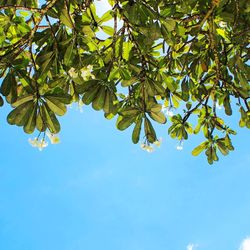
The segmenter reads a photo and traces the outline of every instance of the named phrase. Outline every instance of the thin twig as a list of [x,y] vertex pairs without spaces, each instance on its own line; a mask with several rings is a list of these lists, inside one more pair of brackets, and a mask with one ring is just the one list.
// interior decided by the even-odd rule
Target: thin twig
[[0,6],[0,10],[13,9],[15,9],[15,11],[17,10],[21,10],[35,12],[41,12],[42,10],[41,8],[27,7],[15,5],[3,5],[5,6]]

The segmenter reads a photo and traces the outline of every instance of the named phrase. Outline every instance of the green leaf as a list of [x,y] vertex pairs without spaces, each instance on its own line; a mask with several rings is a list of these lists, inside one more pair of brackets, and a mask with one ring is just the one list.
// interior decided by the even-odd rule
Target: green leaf
[[132,107],[128,107],[126,108],[125,108],[119,113],[123,116],[137,116],[140,112],[141,111],[137,108]]
[[57,134],[60,130],[60,125],[54,113],[55,112],[52,112],[48,105],[45,102],[41,107],[42,116],[44,120],[45,125],[46,125],[52,134]]
[[37,105],[33,105],[33,108],[29,115],[29,117],[26,122],[23,129],[25,130],[23,131],[29,134],[33,133],[35,129],[36,125],[36,121],[37,109]]
[[128,127],[132,125],[132,124],[135,120],[135,117],[131,116],[129,117],[123,117],[119,120],[118,120],[117,124],[117,128],[120,130],[124,130],[128,128]]
[[114,102],[116,101],[116,97],[114,93],[109,90],[106,90],[105,100],[104,104],[103,109],[105,113],[112,113],[114,115],[116,112]]
[[82,27],[82,32],[89,37],[95,37],[95,34],[91,27],[88,25],[86,25]]
[[1,90],[0,90],[2,95],[7,96],[10,94],[12,83],[13,81],[13,77],[11,73],[8,73],[6,77],[4,79],[1,86]]
[[2,97],[0,95],[0,107],[2,107],[4,103],[4,101]]
[[64,56],[64,63],[67,67],[69,65],[72,59],[72,57],[74,49],[74,41],[72,41],[67,48]]
[[49,108],[56,114],[60,116],[64,115],[66,113],[67,109],[65,105],[56,98],[50,97],[48,96],[44,98]]
[[216,143],[220,152],[224,155],[227,155],[229,151],[228,150],[226,146],[223,141],[224,140],[217,140]]
[[87,105],[89,105],[96,97],[100,87],[100,85],[96,85],[98,86],[92,86],[84,95],[82,99],[83,103]]
[[232,111],[230,101],[229,96],[226,96],[224,99],[223,104],[225,109],[225,113],[230,116],[232,115]]
[[209,143],[210,142],[206,141],[200,144],[200,145],[193,149],[192,154],[194,156],[198,156],[202,151],[206,149]]
[[165,19],[165,21],[161,24],[165,26],[169,33],[170,32],[171,32],[175,30],[176,25],[176,21],[172,19],[168,18],[169,19]]
[[66,82],[66,79],[64,77],[60,77],[57,79],[55,79],[48,83],[48,84],[50,88],[54,88],[58,86],[60,87],[61,86]]
[[66,104],[70,104],[72,99],[71,95],[64,93],[57,94],[55,93],[46,93],[44,96],[45,98],[56,100],[59,102]]
[[160,104],[152,104],[154,105],[150,105],[149,110],[152,112],[157,113],[161,112],[162,108],[162,105]]
[[29,117],[31,109],[32,110],[34,106],[33,100],[28,102],[24,103],[20,105],[9,113],[7,117],[7,120],[9,124],[13,125],[15,124],[19,126],[23,126],[27,121]]
[[189,87],[188,83],[186,79],[184,79],[181,84],[182,95],[182,99],[187,102],[189,99]]
[[225,30],[220,28],[217,28],[216,30],[218,34],[222,37],[227,40],[228,38],[228,37]]
[[166,85],[171,92],[174,92],[176,90],[176,86],[173,78],[168,76],[165,74],[163,74],[164,81],[166,84]]
[[16,102],[12,103],[12,106],[15,107],[19,106],[20,105],[29,101],[33,100],[34,96],[30,94],[26,95],[23,96],[18,98]]
[[47,127],[46,128],[45,121],[43,121],[43,119],[45,120],[45,118],[42,117],[41,112],[39,107],[39,111],[36,118],[36,129],[37,127],[38,131],[43,132],[45,131]]
[[75,28],[74,27],[74,25],[71,17],[70,14],[67,9],[65,9],[65,8],[61,10],[60,19],[62,22],[64,24],[71,29]]
[[135,83],[137,82],[137,78],[136,77],[132,77],[128,80],[126,80],[122,79],[121,84],[122,87],[126,87],[130,86]]
[[55,54],[53,52],[48,54],[52,55],[46,60],[44,61],[43,62],[40,67],[39,69],[40,73],[41,76],[45,75],[52,65],[54,58]]
[[212,163],[213,165],[213,159],[212,146],[210,146],[205,152],[205,153],[207,156],[208,163],[211,165]]
[[52,58],[54,55],[54,51],[43,51],[39,53],[36,59],[36,64],[39,64],[40,65]]
[[101,86],[95,98],[92,103],[92,107],[96,110],[100,110],[103,109],[105,103],[106,91],[105,87],[103,86]]
[[157,139],[155,131],[150,121],[147,117],[145,117],[144,122],[144,127],[145,135],[149,142],[152,143],[156,141]]
[[105,33],[111,36],[113,36],[114,32],[114,29],[112,27],[108,26],[106,26],[102,25],[101,28]]
[[142,118],[138,119],[140,120],[137,120],[136,124],[133,130],[132,136],[132,140],[134,144],[137,144],[139,141],[141,129],[142,123]]
[[112,19],[112,13],[109,9],[109,11],[105,12],[101,18],[99,19],[98,24],[101,24],[108,21]]
[[129,41],[127,42],[123,42],[123,45],[122,56],[124,59],[124,60],[128,61],[130,56],[131,49],[133,48],[133,43]]
[[164,114],[160,112],[156,113],[154,112],[150,112],[149,115],[152,119],[159,123],[164,124],[168,121],[167,120]]

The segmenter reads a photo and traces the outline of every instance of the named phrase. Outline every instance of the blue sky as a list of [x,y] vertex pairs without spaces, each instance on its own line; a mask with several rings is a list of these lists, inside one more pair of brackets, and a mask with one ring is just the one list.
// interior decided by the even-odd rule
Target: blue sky
[[195,136],[185,143],[183,152],[175,150],[176,142],[167,137],[165,125],[158,128],[159,133],[163,138],[163,145],[152,154],[142,151],[139,146],[131,144],[130,131],[121,132],[116,130],[114,122],[105,120],[102,113],[93,111],[88,107],[84,107],[82,114],[74,106],[62,120],[61,144],[50,145],[41,152],[29,145],[27,141],[30,136],[24,134],[20,128],[7,125],[5,121],[7,109],[2,107],[0,116],[2,157],[0,165],[0,249],[17,250],[80,250],[84,249],[93,250],[105,249],[112,250],[146,250],[187,249],[188,244],[198,245],[195,249],[208,250],[214,249],[227,250],[239,249],[241,241],[250,235],[250,220],[249,216],[250,206],[249,187],[250,164],[249,145],[249,131],[241,129],[234,139],[235,151],[212,166],[208,165],[204,157],[192,157],[190,151],[201,139]]
[[6,118],[9,108],[1,108],[0,117],[1,140],[0,185],[0,249],[7,250],[129,250],[239,250],[250,250],[250,215],[250,184],[249,180],[250,172],[249,130],[238,128],[237,118],[231,118],[232,127],[237,129],[238,135],[232,139],[236,150],[226,157],[220,157],[220,161],[212,166],[208,165],[204,156],[196,157],[191,156],[191,149],[202,141],[201,136],[193,136],[185,143],[182,151],[175,150],[177,142],[167,137],[167,126],[158,126],[158,133],[163,139],[163,145],[152,154],[142,151],[138,145],[133,145],[131,141],[131,129],[122,132],[115,130],[115,121],[107,121],[101,112],[93,111],[84,105],[82,114],[74,107],[61,119],[62,129],[60,135],[61,143],[57,145],[49,145],[42,153],[29,145],[28,139],[35,137],[24,134],[21,128],[7,125]]

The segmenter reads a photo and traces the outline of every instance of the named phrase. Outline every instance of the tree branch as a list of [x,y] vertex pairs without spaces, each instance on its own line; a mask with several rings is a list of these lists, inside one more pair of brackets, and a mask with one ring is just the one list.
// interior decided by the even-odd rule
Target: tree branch
[[15,9],[15,11],[17,10],[21,10],[35,12],[41,12],[42,10],[41,8],[27,7],[15,5],[3,5],[5,6],[0,6],[0,10],[13,9]]
[[39,25],[41,22],[44,16],[48,11],[50,8],[54,6],[54,4],[59,0],[51,0],[51,2],[43,8],[41,10],[39,13],[40,13],[40,17],[38,17],[35,24],[34,25],[33,29],[27,34],[19,40],[16,44],[12,45],[14,48],[6,53],[6,54],[0,57],[0,61],[1,61],[7,56],[12,53],[15,54],[15,50],[18,49],[22,51],[23,51],[22,46],[26,47],[25,45],[29,44],[39,27]]

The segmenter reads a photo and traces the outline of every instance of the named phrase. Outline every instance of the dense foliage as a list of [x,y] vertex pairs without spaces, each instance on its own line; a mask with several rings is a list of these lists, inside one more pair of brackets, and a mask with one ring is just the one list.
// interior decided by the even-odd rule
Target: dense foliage
[[[36,0],[0,0],[0,75],[2,79],[0,103],[4,105],[4,100],[13,107],[7,118],[9,124],[21,126],[26,133],[37,131],[42,137],[48,130],[52,136],[60,131],[60,124],[57,117],[65,114],[68,105],[73,102],[82,102],[96,110],[103,110],[106,119],[117,118],[117,128],[122,131],[133,125],[132,140],[134,144],[143,141],[142,148],[151,152],[151,145],[159,143],[154,127],[154,122],[165,124],[168,118],[170,125],[168,131],[171,137],[182,141],[188,139],[189,134],[203,133],[206,140],[192,151],[192,155],[197,155],[204,151],[210,164],[218,160],[217,152],[226,155],[233,148],[230,135],[235,134],[218,115],[218,108],[223,107],[226,115],[231,116],[233,111],[240,112],[239,126],[250,128],[250,88],[249,84],[250,74],[249,60],[250,18],[250,1],[244,0],[109,0],[110,10],[100,17],[96,13],[96,1],[86,0],[47,0],[41,7]],[[197,124],[191,125],[189,120],[192,114]]]

